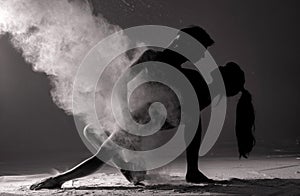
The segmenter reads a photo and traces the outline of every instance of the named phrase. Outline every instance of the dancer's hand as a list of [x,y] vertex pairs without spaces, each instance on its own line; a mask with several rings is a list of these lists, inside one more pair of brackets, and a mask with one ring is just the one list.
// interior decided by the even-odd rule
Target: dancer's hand
[[146,172],[147,171],[134,171],[124,170],[122,169],[120,170],[127,180],[135,185],[145,185],[141,182],[145,180]]
[[47,178],[30,186],[30,190],[34,190],[47,189],[57,189],[61,188],[61,187],[63,183],[58,181],[58,180],[53,177],[49,177],[51,178]]

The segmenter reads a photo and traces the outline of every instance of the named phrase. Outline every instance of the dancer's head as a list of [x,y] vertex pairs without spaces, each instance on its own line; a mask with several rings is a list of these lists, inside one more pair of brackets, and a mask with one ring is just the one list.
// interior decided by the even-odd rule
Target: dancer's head
[[182,32],[187,34],[191,36],[201,43],[206,49],[214,44],[214,41],[210,36],[204,29],[200,27],[195,25],[192,25],[181,29],[178,34],[180,38],[181,35],[182,37]]
[[255,143],[255,139],[253,133],[255,127],[254,123],[255,119],[254,109],[252,103],[252,99],[251,95],[244,87],[245,81],[245,77],[244,73],[241,68],[237,64],[233,62],[229,62],[224,66],[218,67],[221,73],[225,84],[226,93],[228,97],[233,96],[241,92],[241,96],[238,102],[236,112],[236,134],[238,142],[240,157],[242,156],[246,158],[251,151]]
[[193,25],[181,29],[178,33],[176,38],[172,41],[168,48],[172,50],[175,50],[183,55],[188,54],[190,60],[194,63],[204,56],[204,53],[207,48],[213,45],[214,41],[204,29],[198,26]]

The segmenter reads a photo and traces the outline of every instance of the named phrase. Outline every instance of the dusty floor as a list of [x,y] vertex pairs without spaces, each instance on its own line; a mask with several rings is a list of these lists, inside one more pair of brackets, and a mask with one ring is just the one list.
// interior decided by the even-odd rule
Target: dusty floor
[[200,165],[203,172],[208,176],[216,180],[221,180],[217,183],[213,184],[189,184],[184,181],[185,164],[183,160],[178,160],[171,164],[159,170],[149,174],[149,180],[145,181],[146,186],[134,186],[127,182],[125,179],[117,170],[107,167],[95,174],[87,177],[65,183],[62,189],[56,190],[47,190],[33,191],[29,190],[29,185],[44,178],[49,176],[49,174],[45,174],[21,176],[0,176],[0,195],[129,195],[133,196],[138,195],[229,195],[300,195],[300,158],[294,157],[276,157],[274,158],[254,158],[247,160],[239,160],[236,158],[213,158],[201,160]]

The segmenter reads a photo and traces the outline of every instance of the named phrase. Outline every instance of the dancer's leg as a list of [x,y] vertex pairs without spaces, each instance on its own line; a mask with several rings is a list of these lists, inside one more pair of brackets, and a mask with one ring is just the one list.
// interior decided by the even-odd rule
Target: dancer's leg
[[[50,189],[53,188],[60,188],[64,182],[74,179],[86,176],[92,174],[103,166],[105,162],[109,161],[117,152],[116,151],[112,146],[112,144],[111,137],[109,137],[102,145],[99,149],[96,155],[93,156],[87,159],[73,168],[65,172],[54,177],[51,177],[46,179],[39,183],[34,184],[29,188],[32,190],[36,190],[46,188]],[[101,156],[101,160],[96,156]]]
[[201,141],[201,135],[202,129],[201,124],[201,120],[200,118],[198,128],[194,137],[191,142],[188,146],[186,150],[187,170],[186,177],[186,181],[188,182],[195,183],[199,183],[212,182],[214,181],[208,178],[202,173],[199,171],[198,164],[199,152]]

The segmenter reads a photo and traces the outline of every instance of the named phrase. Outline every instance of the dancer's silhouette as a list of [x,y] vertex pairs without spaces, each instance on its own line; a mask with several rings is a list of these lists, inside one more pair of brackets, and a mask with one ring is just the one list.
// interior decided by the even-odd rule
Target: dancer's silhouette
[[[211,99],[208,86],[202,76],[198,71],[191,69],[187,69],[181,66],[184,62],[189,61],[184,57],[173,51],[176,48],[181,47],[184,49],[192,45],[185,42],[185,39],[182,39],[185,33],[189,34],[203,45],[205,49],[211,46],[214,42],[206,32],[205,30],[197,26],[192,26],[180,30],[178,35],[167,48],[162,51],[150,50],[145,51],[137,61],[131,66],[134,66],[140,63],[150,61],[158,61],[166,63],[173,66],[185,75],[191,83],[195,90],[199,101],[199,106],[201,110],[210,105]],[[240,92],[241,94],[237,107],[236,116],[236,134],[238,142],[239,155],[246,158],[251,151],[255,143],[253,134],[254,126],[254,110],[252,104],[250,93],[244,88],[245,78],[244,73],[238,65],[233,62],[229,62],[224,66],[220,66],[219,69],[224,81],[226,92],[226,96],[229,97],[236,95]],[[115,154],[110,147],[111,140],[107,139],[102,145],[96,154],[78,165],[72,169],[55,177],[48,178],[41,182],[33,185],[29,188],[36,190],[44,188],[59,188],[65,182],[72,179],[82,177],[91,174],[103,166],[105,162],[97,158],[97,154],[105,154],[108,160],[112,158]],[[198,170],[198,156],[201,140],[201,118],[197,131],[191,142],[186,149],[187,165],[186,182],[197,183],[214,182]],[[170,97],[158,101],[166,105],[167,113],[167,120],[161,129],[169,129],[178,126],[180,113],[180,105],[176,97],[172,98],[173,94],[168,94]],[[138,121],[146,122],[149,118],[147,111],[149,107],[148,101],[151,101],[151,96],[139,98],[145,99],[145,103],[143,107],[133,110],[132,114],[134,119]],[[134,176],[135,172],[121,170],[127,179],[134,183],[139,183]],[[204,50],[202,51],[195,51],[195,55],[192,63],[194,63],[204,56]],[[157,84],[145,83],[145,88],[167,88],[165,85],[157,86]],[[170,106],[169,100],[172,100],[173,105]]]

